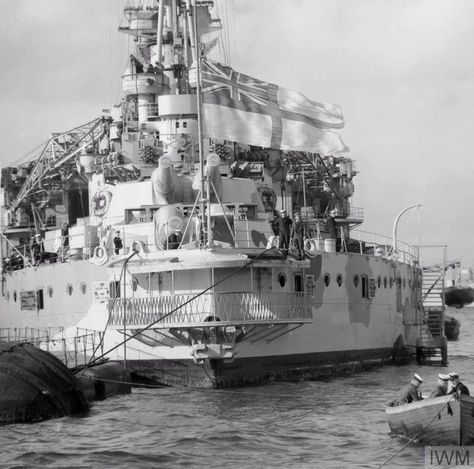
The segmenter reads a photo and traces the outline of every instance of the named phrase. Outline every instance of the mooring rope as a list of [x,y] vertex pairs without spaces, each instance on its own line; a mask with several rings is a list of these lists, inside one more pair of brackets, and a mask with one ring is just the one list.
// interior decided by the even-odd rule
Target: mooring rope
[[[234,394],[251,397],[258,396],[274,397],[295,398],[295,394],[268,393],[260,392],[242,391],[223,389],[204,388],[184,386],[171,386],[156,384],[152,384],[138,383],[130,381],[117,380],[95,377],[91,377],[91,379],[99,381],[120,384],[130,385],[136,388],[140,388],[143,387],[152,389],[175,388],[192,391],[198,391],[228,394]],[[278,383],[284,384],[289,382],[282,381]]]

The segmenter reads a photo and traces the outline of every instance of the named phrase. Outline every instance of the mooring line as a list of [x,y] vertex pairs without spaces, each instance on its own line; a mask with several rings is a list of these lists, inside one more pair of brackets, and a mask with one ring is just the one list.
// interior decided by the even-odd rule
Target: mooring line
[[[201,391],[219,393],[235,394],[253,396],[259,396],[257,395],[272,397],[277,397],[294,398],[297,396],[293,395],[276,393],[268,393],[245,391],[236,391],[225,389],[200,388],[196,387],[179,386],[178,388],[184,390],[197,391]],[[114,380],[96,377],[91,377],[91,379],[100,381],[113,383],[120,384],[125,384],[130,385],[136,388],[140,388],[143,387],[153,389],[173,388],[177,388],[177,386],[169,386],[156,384],[150,384],[140,383],[138,384],[134,382],[118,380]],[[280,383],[285,384],[285,381]]]

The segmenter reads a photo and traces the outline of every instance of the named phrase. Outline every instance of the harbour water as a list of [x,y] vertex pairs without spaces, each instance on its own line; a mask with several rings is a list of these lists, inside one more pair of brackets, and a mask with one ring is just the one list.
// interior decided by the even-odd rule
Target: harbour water
[[[436,380],[436,374],[447,369],[458,371],[466,385],[474,390],[474,351],[472,345],[474,333],[474,308],[466,308],[449,313],[462,322],[459,341],[449,343],[450,362],[448,367],[387,366],[371,371],[319,381],[292,383],[274,383],[264,386],[222,390],[202,390],[175,388],[134,389],[131,395],[112,398],[95,404],[88,416],[58,419],[36,424],[4,426],[0,428],[0,468],[116,468],[183,467],[230,468],[253,467],[350,468],[377,468],[405,445],[406,441],[390,435],[384,414],[384,405],[411,376],[415,370],[426,379],[421,389],[428,392]],[[384,468],[424,468],[424,447],[412,443]]]

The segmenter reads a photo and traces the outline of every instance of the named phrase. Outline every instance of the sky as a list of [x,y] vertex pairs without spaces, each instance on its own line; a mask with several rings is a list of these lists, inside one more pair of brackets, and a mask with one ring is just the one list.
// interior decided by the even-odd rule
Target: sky
[[[342,135],[359,172],[354,181],[356,189],[352,205],[365,208],[363,230],[391,236],[393,223],[398,213],[409,205],[422,204],[421,211],[411,210],[400,219],[398,238],[413,244],[448,245],[448,259],[461,258],[463,266],[474,266],[474,250],[471,246],[474,233],[474,166],[470,152],[474,125],[474,1],[468,0],[218,0],[217,7],[228,33],[224,37],[231,67],[251,76],[301,92],[313,100],[336,103],[342,106],[346,122]],[[19,159],[48,138],[52,131],[63,131],[91,120],[120,100],[120,78],[127,57],[133,46],[128,37],[117,32],[124,4],[123,0],[0,0],[3,21],[0,31],[0,164],[4,166]],[[425,248],[421,251],[425,260],[442,260],[442,248]]]

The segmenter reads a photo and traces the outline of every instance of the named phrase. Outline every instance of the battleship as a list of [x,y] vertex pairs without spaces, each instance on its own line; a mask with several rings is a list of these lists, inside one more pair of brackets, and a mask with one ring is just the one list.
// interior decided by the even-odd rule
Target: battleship
[[[0,339],[11,341],[32,341],[74,364],[104,358],[125,363],[135,379],[174,385],[225,387],[274,380],[304,379],[386,363],[403,350],[414,351],[428,331],[423,322],[422,273],[415,249],[395,239],[360,231],[364,210],[351,204],[357,168],[340,136],[345,121],[339,106],[312,101],[300,93],[245,75],[210,57],[223,28],[211,1],[155,0],[126,5],[119,32],[133,37],[134,48],[121,79],[123,100],[85,124],[54,134],[26,163],[2,168]],[[283,209],[293,218],[299,213],[304,226],[303,253],[281,243],[282,233],[278,233]]]

